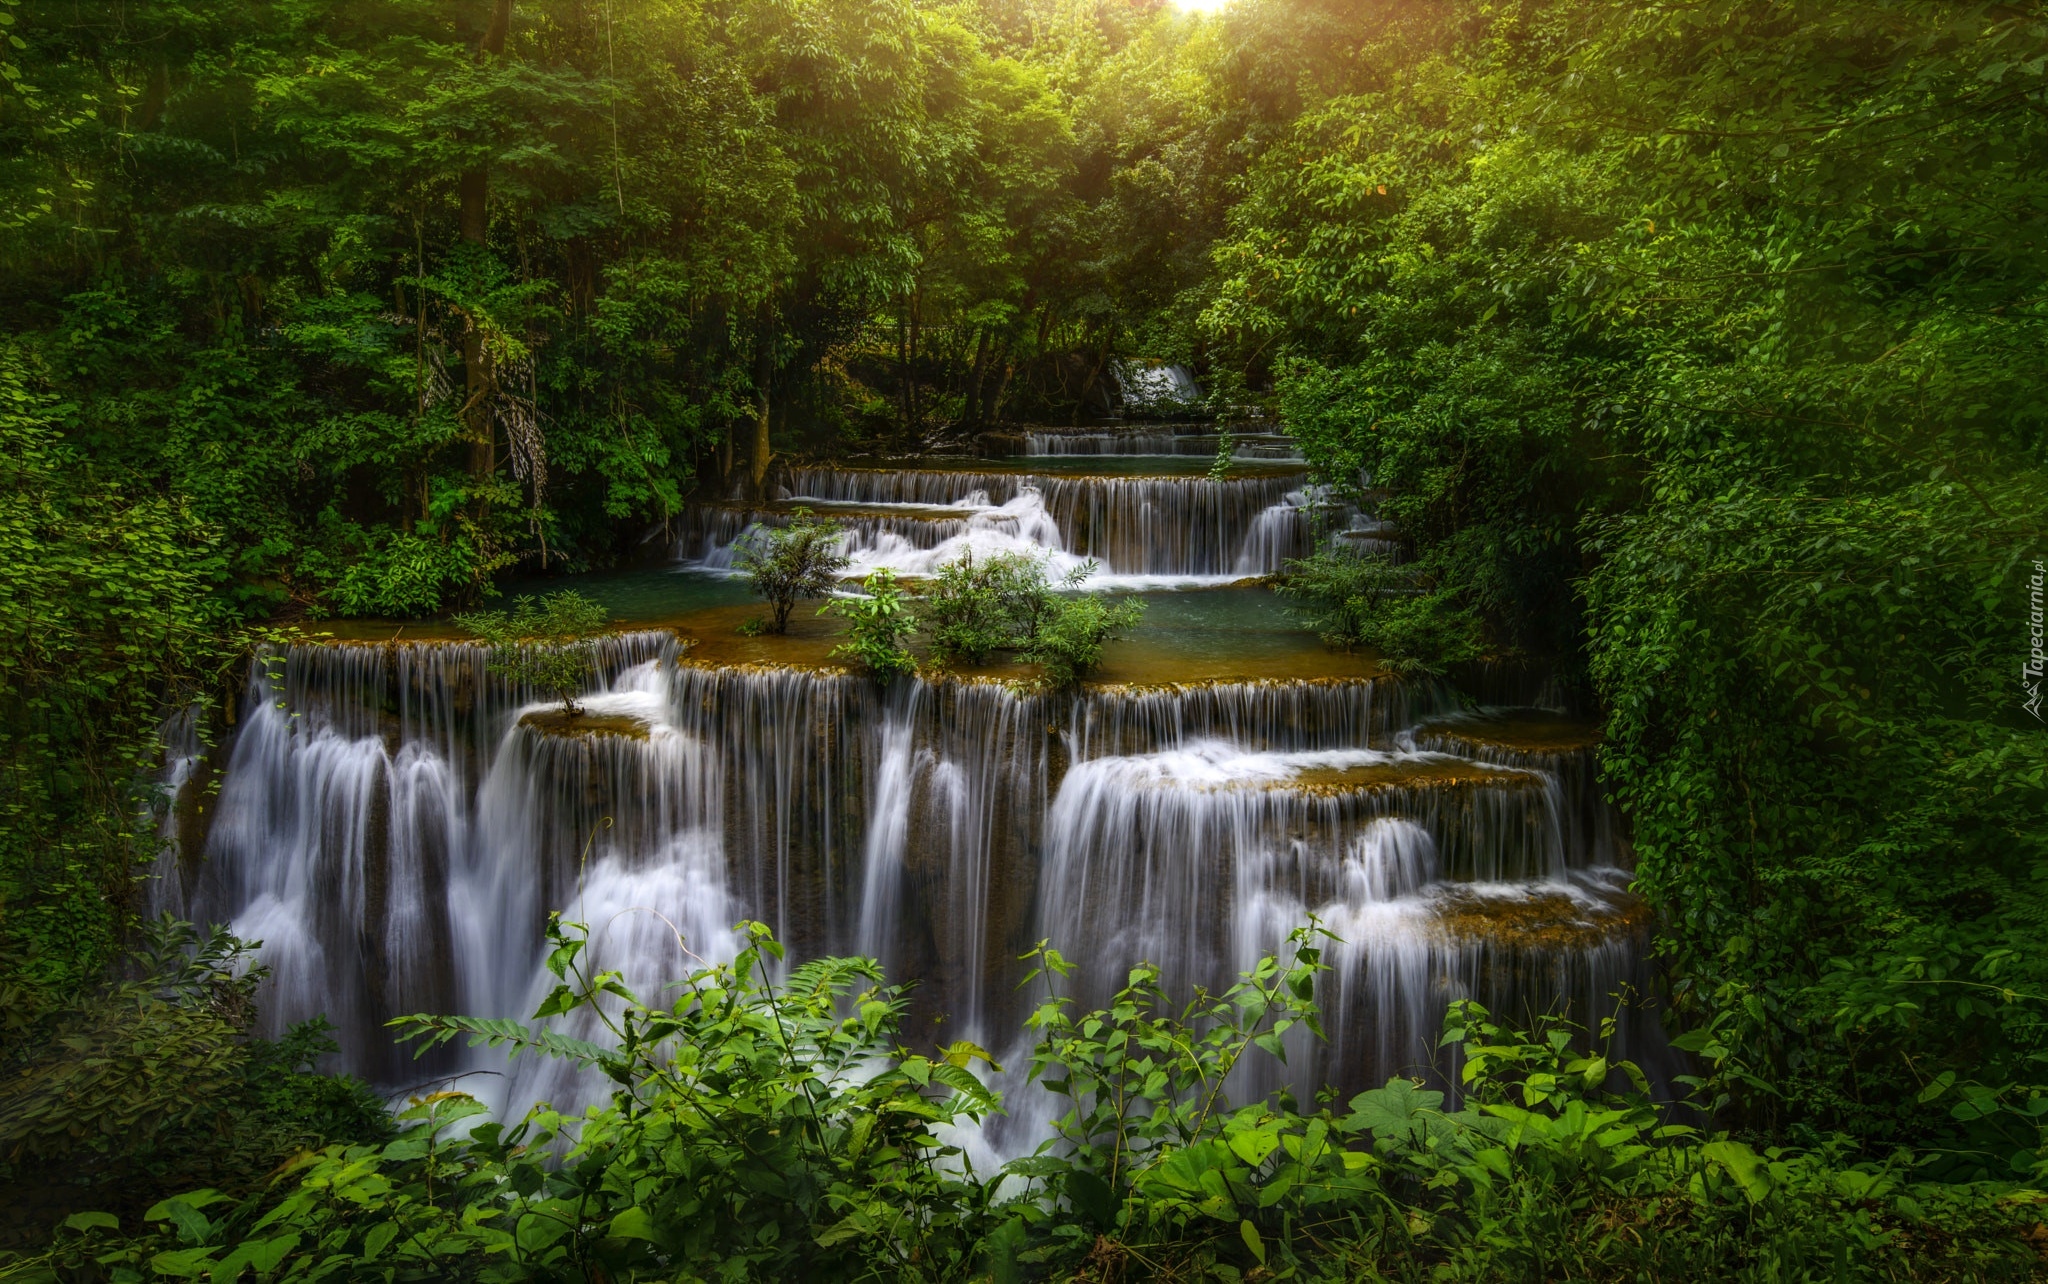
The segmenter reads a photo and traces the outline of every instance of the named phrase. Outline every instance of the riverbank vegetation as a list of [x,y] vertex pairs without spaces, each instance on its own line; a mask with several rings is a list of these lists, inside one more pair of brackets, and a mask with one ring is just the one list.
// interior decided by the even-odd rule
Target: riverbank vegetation
[[[2048,18],[2037,6],[1921,0],[1242,0],[1211,17],[1131,2],[393,0],[92,6],[3,0],[0,91],[0,955],[21,1012],[59,1014],[116,969],[161,829],[144,784],[165,710],[225,697],[247,645],[281,617],[480,609],[500,576],[614,566],[692,495],[759,495],[779,464],[809,456],[903,455],[1019,420],[1075,421],[1104,411],[1117,359],[1185,362],[1224,409],[1276,416],[1328,486],[1374,498],[1404,547],[1400,580],[1319,562],[1296,581],[1329,635],[1419,672],[1470,659],[1550,667],[1605,716],[1604,771],[1635,837],[1639,886],[1657,912],[1669,1011],[1722,1139],[1565,1140],[1557,1120],[1641,1119],[1598,1086],[1553,1109],[1511,1076],[1438,1124],[1372,1127],[1377,1182],[1340,1241],[1259,1202],[1317,1124],[1306,1107],[1256,1162],[1183,1138],[1196,1184],[1142,1233],[1084,1180],[1067,1207],[1107,1209],[1084,1246],[1025,1218],[1018,1270],[1269,1272],[1340,1243],[1481,1278],[1542,1278],[1566,1259],[1508,1259],[1510,1239],[1596,1256],[1659,1242],[1744,1263],[1765,1231],[1834,1255],[1754,1266],[1758,1276],[1988,1272],[1998,1253],[1929,1212],[1963,1200],[1968,1228],[2027,1215],[2048,1113],[2048,738],[2025,674],[2048,517],[2041,361],[2048,294]],[[366,1181],[406,1217],[451,1217],[474,1175],[519,1172],[518,1201],[568,1198],[498,1132],[428,1144],[452,1104],[431,1102],[397,1142],[316,1127],[297,1135],[372,1148],[306,1159],[291,1179]],[[85,1223],[59,1250],[112,1272],[281,1241],[250,1188],[158,1217],[161,1242]],[[537,1254],[694,1250],[493,1212],[453,1259],[500,1233]],[[605,1164],[651,1162],[630,1108],[596,1131]],[[39,1064],[54,1025],[8,1024],[8,1066]],[[340,1261],[419,1251],[410,1235],[364,1229]],[[1729,1273],[1621,1257],[1584,1273]],[[810,1163],[829,1167],[845,1144],[815,1119]],[[1536,1112],[1507,1143],[1488,1104]],[[847,1260],[901,1241],[850,1234]],[[1218,1232],[1162,1249],[1168,1224]]]

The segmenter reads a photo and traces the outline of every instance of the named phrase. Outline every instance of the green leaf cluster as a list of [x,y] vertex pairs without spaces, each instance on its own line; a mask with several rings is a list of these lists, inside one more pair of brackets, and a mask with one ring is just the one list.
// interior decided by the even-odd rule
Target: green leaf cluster
[[916,672],[916,662],[906,646],[916,622],[907,603],[907,595],[890,569],[882,568],[862,580],[863,595],[833,602],[820,609],[848,619],[847,641],[833,648],[832,657],[849,659],[873,677],[883,681]]
[[1449,667],[1479,659],[1487,653],[1487,635],[1482,621],[1457,588],[1383,558],[1325,549],[1287,564],[1285,575],[1275,585],[1277,592],[1298,604],[1293,611],[1329,645],[1346,651],[1364,646],[1376,652],[1388,669],[1407,675],[1438,675]]

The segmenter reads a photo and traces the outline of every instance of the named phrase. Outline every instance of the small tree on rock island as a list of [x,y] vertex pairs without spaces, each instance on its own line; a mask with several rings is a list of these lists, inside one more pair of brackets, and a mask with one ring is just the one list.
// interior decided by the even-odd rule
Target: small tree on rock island
[[785,634],[792,611],[797,601],[825,597],[850,559],[840,551],[841,528],[835,523],[814,518],[808,509],[795,508],[787,524],[779,528],[758,525],[742,536],[733,565],[770,607],[772,618],[765,626],[754,620],[755,630]]
[[455,623],[492,648],[488,671],[512,683],[545,691],[561,701],[563,714],[574,719],[584,712],[575,700],[594,668],[595,656],[589,639],[608,623],[607,609],[572,590],[563,590],[539,599],[523,596],[516,599],[510,611],[489,611],[455,616]]

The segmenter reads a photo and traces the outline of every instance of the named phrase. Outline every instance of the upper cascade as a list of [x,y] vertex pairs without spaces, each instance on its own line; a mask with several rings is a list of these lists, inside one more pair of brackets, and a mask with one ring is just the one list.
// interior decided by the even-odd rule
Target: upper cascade
[[1039,458],[1072,456],[1133,457],[1197,456],[1214,460],[1228,442],[1230,457],[1235,460],[1268,460],[1299,463],[1305,459],[1298,445],[1288,436],[1247,427],[1222,433],[1202,424],[1187,432],[1188,425],[1136,424],[1107,428],[1064,429],[1036,428],[982,434],[981,441],[993,456]]
[[1085,469],[1051,469],[1052,460],[1024,460],[1029,469],[996,469],[994,461],[972,461],[946,468],[924,460],[916,468],[801,467],[788,470],[779,500],[757,507],[704,506],[686,516],[677,559],[711,570],[730,566],[734,542],[752,524],[780,524],[798,507],[842,523],[854,578],[884,566],[903,575],[922,576],[964,553],[1023,552],[1046,558],[1062,574],[1093,560],[1102,570],[1092,587],[1214,583],[1270,575],[1310,549],[1310,509],[1320,498],[1300,466],[1283,463],[1243,464],[1219,480],[1188,467],[1201,459],[1168,458],[1146,471],[1086,469],[1087,457],[1077,457]]
[[1112,369],[1120,403],[1125,413],[1155,414],[1198,409],[1205,399],[1190,370],[1181,365],[1137,359],[1128,359],[1114,363]]

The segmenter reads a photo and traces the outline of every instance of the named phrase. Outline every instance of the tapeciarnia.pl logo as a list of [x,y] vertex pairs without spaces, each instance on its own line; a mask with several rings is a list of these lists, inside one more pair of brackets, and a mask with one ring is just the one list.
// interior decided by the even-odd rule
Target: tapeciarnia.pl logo
[[2048,564],[2037,558],[2033,563],[2033,573],[2030,578],[2029,653],[2023,664],[2023,687],[2026,697],[2023,707],[2039,721],[2044,721],[2042,687],[2044,666],[2048,666],[2048,654],[2044,654],[2044,581],[2048,581]]

